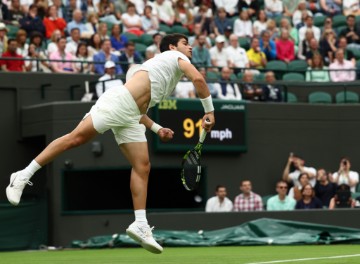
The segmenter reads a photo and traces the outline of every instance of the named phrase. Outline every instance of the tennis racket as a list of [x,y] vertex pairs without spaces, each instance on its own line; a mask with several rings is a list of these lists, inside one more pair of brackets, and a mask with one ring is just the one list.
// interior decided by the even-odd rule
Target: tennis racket
[[204,128],[203,129],[200,136],[199,141],[195,147],[191,150],[187,151],[183,158],[182,162],[181,179],[182,182],[186,190],[191,191],[195,190],[197,188],[200,181],[202,168],[201,167],[201,154],[203,143],[206,137],[207,133]]

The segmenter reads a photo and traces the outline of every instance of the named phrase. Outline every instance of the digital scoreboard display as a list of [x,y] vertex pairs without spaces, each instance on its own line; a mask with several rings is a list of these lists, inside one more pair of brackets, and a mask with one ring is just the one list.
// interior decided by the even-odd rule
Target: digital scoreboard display
[[[194,147],[197,143],[202,129],[201,125],[204,112],[202,105],[199,99],[181,99],[175,98],[162,101],[158,106],[154,108],[153,117],[154,121],[164,127],[168,127],[174,131],[174,137],[171,141],[164,143],[155,135],[154,142],[156,151],[185,151]],[[224,100],[214,99],[215,117],[216,123],[211,132],[208,133],[204,144],[203,151],[230,152],[246,152],[247,148],[246,143],[246,106],[244,102],[232,100]]]

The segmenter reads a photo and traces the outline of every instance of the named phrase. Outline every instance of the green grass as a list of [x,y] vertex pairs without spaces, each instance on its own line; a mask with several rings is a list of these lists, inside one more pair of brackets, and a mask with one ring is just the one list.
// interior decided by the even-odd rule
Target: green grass
[[0,263],[9,264],[58,264],[62,263],[71,264],[92,264],[129,263],[134,264],[138,263],[145,264],[185,264],[189,263],[200,264],[241,264],[263,262],[312,258],[352,255],[358,254],[358,256],[344,258],[309,260],[310,261],[274,262],[275,263],[300,263],[323,264],[356,264],[360,263],[360,245],[339,245],[315,246],[257,246],[217,247],[165,248],[163,254],[157,255],[149,253],[143,249],[139,248],[125,248],[90,250],[77,250],[47,251],[28,251],[6,252],[0,253]]

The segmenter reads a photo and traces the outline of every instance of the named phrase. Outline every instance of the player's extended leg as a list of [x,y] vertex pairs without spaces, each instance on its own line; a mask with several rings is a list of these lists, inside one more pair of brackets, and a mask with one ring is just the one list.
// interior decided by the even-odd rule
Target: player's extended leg
[[53,160],[59,155],[63,152],[67,150],[81,145],[89,141],[97,135],[98,133],[94,128],[91,116],[90,115],[83,119],[79,124],[73,131],[53,141],[30,163],[28,167],[20,171],[13,173],[10,178],[10,183],[6,189],[6,194],[8,199],[11,204],[16,205],[20,202],[21,197],[23,190],[27,184],[32,185],[32,184],[29,180],[36,171]]
[[152,235],[152,229],[148,224],[146,217],[146,205],[148,181],[150,170],[150,165],[147,142],[133,142],[131,143],[125,143],[120,145],[120,149],[132,166],[130,185],[135,213],[135,222],[130,225],[126,231],[129,236],[139,243],[150,252],[159,254],[164,250],[154,239]]

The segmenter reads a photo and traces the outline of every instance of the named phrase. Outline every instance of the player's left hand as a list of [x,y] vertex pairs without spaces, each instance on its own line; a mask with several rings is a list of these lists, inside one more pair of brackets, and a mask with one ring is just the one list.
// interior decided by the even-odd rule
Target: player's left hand
[[161,128],[158,132],[158,134],[160,138],[161,141],[166,142],[167,142],[173,138],[174,133],[171,129],[167,128]]

